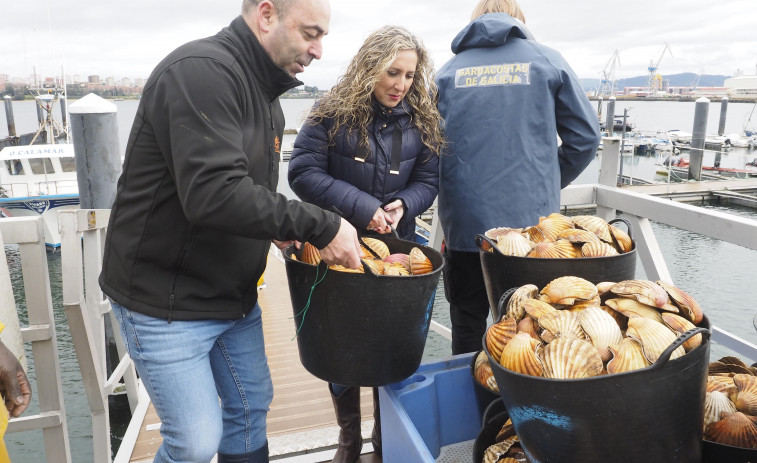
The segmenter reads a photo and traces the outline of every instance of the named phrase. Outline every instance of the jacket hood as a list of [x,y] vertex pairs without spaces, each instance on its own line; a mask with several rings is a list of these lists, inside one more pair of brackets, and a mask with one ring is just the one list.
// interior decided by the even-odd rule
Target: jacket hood
[[505,13],[490,13],[481,16],[475,19],[459,32],[452,42],[451,47],[452,52],[456,54],[470,48],[476,48],[497,47],[503,45],[509,37],[525,39],[531,39],[533,38],[528,30],[523,23],[513,18]]

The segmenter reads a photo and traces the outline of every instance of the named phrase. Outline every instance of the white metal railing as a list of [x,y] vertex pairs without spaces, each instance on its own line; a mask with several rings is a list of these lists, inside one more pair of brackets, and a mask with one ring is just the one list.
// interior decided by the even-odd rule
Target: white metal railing
[[[638,254],[648,279],[673,282],[651,226],[650,220],[742,246],[749,249],[757,250],[757,221],[729,214],[633,192],[616,186],[620,160],[620,141],[617,136],[603,139],[604,146],[598,184],[568,186],[561,193],[561,207],[597,206],[597,215],[608,220],[615,218],[618,211],[632,224]],[[757,362],[757,346],[713,325],[711,339],[752,360]],[[432,224],[431,236],[442,236],[436,212]],[[432,324],[433,330],[446,337],[449,332],[444,326]]]
[[[6,432],[11,433],[42,429],[44,446],[47,462],[64,463],[71,463],[71,454],[63,396],[60,366],[47,258],[42,219],[41,217],[23,217],[0,219],[0,233],[5,244],[17,244],[20,251],[24,291],[28,316],[28,326],[20,329],[24,343],[31,343],[36,375],[39,414],[26,414],[10,421]],[[5,258],[4,252],[0,254]]]
[[[110,303],[104,296],[97,280],[101,271],[105,234],[111,210],[81,210],[59,211],[58,219],[61,236],[61,250],[63,303],[82,376],[92,418],[94,462],[111,462],[111,454],[108,397],[121,387],[121,378],[126,388],[131,411],[135,411],[138,404],[138,381],[133,363],[126,352],[117,321],[112,313]],[[108,376],[106,357],[107,348],[105,317],[109,317],[119,359],[112,373]]]

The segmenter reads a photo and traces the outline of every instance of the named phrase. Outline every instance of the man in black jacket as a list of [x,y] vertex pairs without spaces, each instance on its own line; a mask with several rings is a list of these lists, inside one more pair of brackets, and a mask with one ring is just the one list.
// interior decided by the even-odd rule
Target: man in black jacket
[[321,38],[327,33],[330,15],[328,0],[244,0],[242,14],[217,35],[185,44],[167,56],[149,77],[134,121],[108,229],[100,285],[110,299],[131,356],[162,421],[163,443],[155,457],[154,462],[208,462],[217,451],[219,462],[268,462],[265,419],[273,393],[265,354],[256,284],[263,272],[272,239],[280,248],[294,241],[307,241],[318,247],[325,262],[356,268],[359,264],[357,236],[354,228],[335,214],[275,193],[284,120],[278,97],[287,90],[302,84],[293,76],[322,54]]

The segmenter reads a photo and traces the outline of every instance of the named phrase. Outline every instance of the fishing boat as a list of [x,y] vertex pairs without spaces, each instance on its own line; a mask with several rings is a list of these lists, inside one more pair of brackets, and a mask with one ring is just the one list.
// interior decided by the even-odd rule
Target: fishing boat
[[[60,238],[58,230],[57,212],[66,209],[75,209],[79,207],[79,197],[73,144],[69,143],[68,128],[53,118],[53,111],[63,98],[62,92],[51,91],[35,97],[39,114],[42,114],[39,127],[35,133],[18,136],[10,136],[2,141],[3,148],[0,152],[0,217],[42,216],[45,233],[45,244],[52,249],[60,246]],[[20,144],[23,140],[27,144]]]

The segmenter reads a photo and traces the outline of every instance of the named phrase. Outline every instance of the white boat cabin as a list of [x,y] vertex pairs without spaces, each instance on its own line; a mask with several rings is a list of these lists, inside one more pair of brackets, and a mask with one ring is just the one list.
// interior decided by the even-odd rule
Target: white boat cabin
[[42,145],[13,146],[4,148],[0,154],[0,197],[19,198],[68,194],[78,194],[78,189],[73,144],[46,144]]

